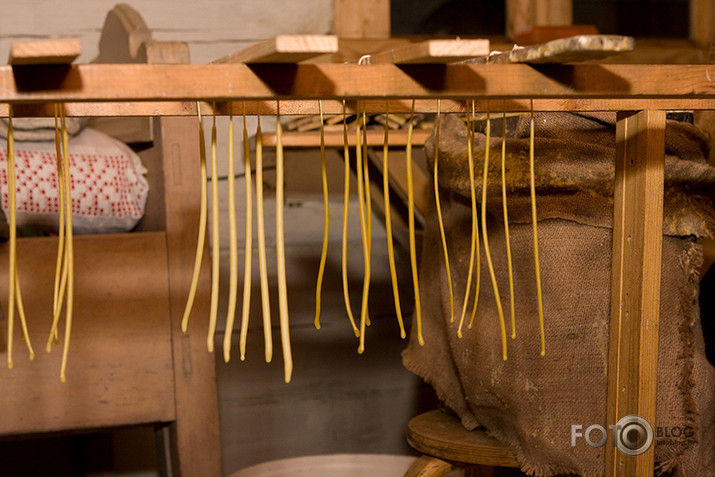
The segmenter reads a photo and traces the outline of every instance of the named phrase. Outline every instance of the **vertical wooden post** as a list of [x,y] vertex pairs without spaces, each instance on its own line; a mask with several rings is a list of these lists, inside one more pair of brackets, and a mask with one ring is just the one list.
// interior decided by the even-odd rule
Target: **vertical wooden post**
[[572,5],[572,0],[506,0],[506,14],[507,22],[506,29],[507,36],[514,39],[514,35],[532,26],[571,25],[573,20]]
[[690,37],[698,47],[708,49],[711,43],[715,41],[715,3],[711,0],[690,0]]
[[340,38],[367,38],[380,39],[389,38],[391,34],[390,23],[390,0],[334,0],[333,6],[334,10],[333,33]]
[[[617,137],[614,198],[613,253],[608,376],[607,424],[614,425],[625,416],[636,415],[646,419],[655,427],[656,394],[661,268],[664,179],[665,115],[664,111],[643,111],[635,113],[619,113],[616,131]],[[653,477],[654,445],[641,455],[631,457],[608,443],[606,450],[606,477],[624,476]]]

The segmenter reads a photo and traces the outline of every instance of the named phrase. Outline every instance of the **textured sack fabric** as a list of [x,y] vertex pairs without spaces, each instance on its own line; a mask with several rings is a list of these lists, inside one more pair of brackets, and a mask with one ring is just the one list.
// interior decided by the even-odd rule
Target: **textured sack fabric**
[[[458,118],[444,117],[440,136],[439,177],[455,295],[456,321],[451,322],[445,271],[439,233],[434,212],[426,220],[420,281],[441,286],[421,286],[425,346],[418,345],[414,332],[403,356],[405,366],[431,383],[441,400],[458,415],[468,430],[480,426],[513,449],[527,474],[545,476],[571,472],[586,476],[603,476],[605,447],[591,447],[582,439],[571,447],[571,425],[608,425],[606,418],[607,367],[610,295],[615,134],[615,115],[544,114],[536,117],[537,208],[547,355],[541,358],[528,187],[528,121],[521,121],[516,137],[508,140],[507,176],[511,245],[514,267],[516,326],[516,339],[508,339],[508,361],[502,360],[501,337],[494,295],[482,247],[479,304],[474,326],[458,339],[457,328],[465,290],[470,247],[471,219],[466,153],[466,128]],[[660,472],[672,471],[676,475],[715,476],[715,371],[705,358],[697,295],[702,252],[695,237],[711,235],[714,216],[709,192],[715,184],[715,172],[705,163],[707,139],[691,126],[671,123],[666,131],[666,187],[663,256],[656,428],[693,427],[694,436],[684,444],[656,438],[656,461]],[[488,237],[508,329],[509,297],[500,183],[500,138],[493,138],[488,185]],[[480,200],[485,138],[477,133],[474,151],[477,196]],[[433,143],[427,144],[428,157],[433,158]]]

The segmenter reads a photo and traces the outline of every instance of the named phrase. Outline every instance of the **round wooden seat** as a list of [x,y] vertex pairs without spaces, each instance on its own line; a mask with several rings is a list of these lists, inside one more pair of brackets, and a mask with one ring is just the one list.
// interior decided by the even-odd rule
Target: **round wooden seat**
[[492,467],[505,467],[518,468],[519,464],[514,454],[503,444],[479,430],[471,431],[465,429],[458,418],[439,410],[434,410],[414,417],[409,421],[407,431],[407,440],[411,446],[426,455],[416,461],[406,475],[411,476],[440,476],[458,467],[464,468],[474,465]]

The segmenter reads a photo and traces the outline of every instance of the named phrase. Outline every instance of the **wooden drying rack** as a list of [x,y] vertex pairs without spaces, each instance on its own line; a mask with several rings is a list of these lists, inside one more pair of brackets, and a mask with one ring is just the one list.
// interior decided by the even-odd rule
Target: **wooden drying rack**
[[[628,65],[582,64],[530,66],[525,64],[367,64],[295,63],[296,56],[276,54],[276,42],[261,49],[261,54],[269,53],[270,63],[233,56],[215,64],[41,65],[0,67],[0,116],[8,116],[8,104],[12,104],[16,116],[53,116],[53,103],[63,103],[68,116],[196,116],[196,100],[207,102],[205,113],[242,115],[244,108],[248,114],[317,114],[319,98],[326,114],[342,114],[344,99],[349,111],[409,113],[413,99],[416,112],[435,112],[438,98],[443,112],[465,112],[468,100],[475,100],[478,110],[529,111],[532,105],[535,111],[618,111],[614,213],[611,315],[608,373],[607,423],[616,423],[623,415],[636,414],[655,422],[662,236],[665,110],[715,110],[715,65]],[[607,445],[606,475],[653,476],[654,448],[636,458],[626,457]]]

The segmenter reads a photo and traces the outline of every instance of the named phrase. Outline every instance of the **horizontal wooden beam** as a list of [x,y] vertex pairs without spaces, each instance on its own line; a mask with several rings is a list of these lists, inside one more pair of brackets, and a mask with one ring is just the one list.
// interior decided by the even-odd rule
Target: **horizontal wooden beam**
[[[283,147],[292,148],[314,148],[320,146],[320,131],[300,132],[284,132],[282,138],[282,143]],[[344,147],[344,137],[342,132],[325,132],[324,137],[324,142],[326,147]],[[388,135],[390,146],[405,146],[407,143],[407,130],[390,130]],[[384,143],[384,130],[367,130],[367,146],[382,146]],[[423,145],[432,132],[431,129],[417,129],[413,131],[412,145]],[[271,147],[276,145],[276,138],[275,134],[264,134],[262,144]],[[348,134],[348,145],[355,146],[355,130],[353,127]]]
[[142,65],[138,64],[110,65],[87,64],[64,66],[60,72],[49,66],[31,66],[18,70],[8,66],[0,67],[0,102],[22,103],[64,101],[176,101],[200,99],[211,101],[266,99],[408,99],[441,98],[458,99],[483,98],[499,99],[530,98],[638,98],[645,99],[668,98],[715,98],[715,65],[548,65],[536,67],[522,64],[494,65],[389,65],[311,64],[271,65],[218,64],[206,65]]
[[[533,99],[533,111],[627,111],[644,109],[659,110],[715,110],[715,98],[662,98],[652,99],[625,98],[617,99]],[[195,101],[148,101],[144,102],[76,102],[64,103],[65,114],[69,117],[138,117],[193,116],[197,114]],[[275,115],[278,111],[283,116],[319,114],[318,100],[296,100],[272,101],[240,101],[216,103],[216,114],[240,116],[245,109],[246,114],[253,116],[259,112],[263,115]],[[476,111],[485,111],[530,112],[530,99],[488,100],[476,99],[475,104]],[[53,117],[54,109],[52,103],[15,104],[13,114],[17,117]],[[348,115],[364,111],[369,114],[385,113],[386,100],[369,100],[360,102],[359,110],[355,101],[349,101],[345,109]],[[440,109],[444,113],[465,113],[471,108],[466,101],[442,100]],[[387,110],[391,113],[409,113],[411,109],[411,100],[387,100]],[[429,99],[415,100],[415,113],[437,113],[437,101]],[[323,100],[324,115],[342,114],[342,102],[337,100]],[[202,113],[206,115],[213,114],[212,103],[202,102]],[[8,117],[8,105],[0,103],[0,117]]]

